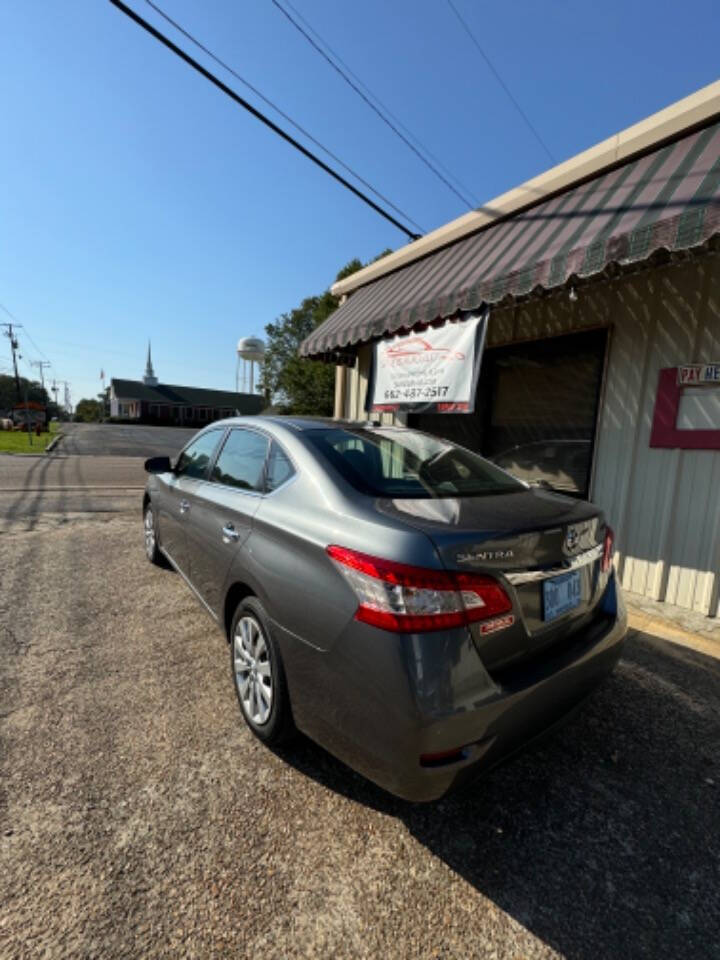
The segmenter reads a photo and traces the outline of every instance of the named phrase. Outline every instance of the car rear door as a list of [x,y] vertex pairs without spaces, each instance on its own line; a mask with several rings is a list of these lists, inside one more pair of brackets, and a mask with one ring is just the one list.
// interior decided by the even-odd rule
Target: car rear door
[[161,547],[178,569],[187,577],[189,569],[187,551],[186,528],[193,495],[198,485],[202,483],[224,433],[224,428],[217,428],[204,432],[195,438],[181,451],[172,474],[163,475],[163,483],[157,506]]
[[229,431],[207,477],[193,492],[186,530],[189,561],[189,576],[193,586],[213,613],[219,614],[225,581],[235,554],[241,549],[250,532],[254,515],[258,508],[262,494],[269,439],[263,432],[249,428],[233,427]]

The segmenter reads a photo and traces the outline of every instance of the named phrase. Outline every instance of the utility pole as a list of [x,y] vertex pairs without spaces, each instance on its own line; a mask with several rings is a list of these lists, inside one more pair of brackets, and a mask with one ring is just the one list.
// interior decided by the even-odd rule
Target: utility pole
[[44,374],[43,372],[45,367],[50,367],[51,365],[50,361],[37,360],[39,361],[30,361],[30,364],[38,368],[40,372],[41,385],[44,393],[45,392],[44,379]]
[[61,380],[58,382],[64,386],[64,407],[65,411],[69,414],[71,413],[70,392],[69,386],[69,382],[65,380]]
[[16,351],[18,350],[18,342],[12,330],[22,328],[22,325],[5,322],[0,325],[6,328],[5,335],[9,338],[11,347],[16,387],[17,402],[22,403],[21,389],[17,363]]
[[27,384],[27,380],[26,378],[24,391],[25,401],[25,415],[26,427],[28,435],[29,444],[32,448],[33,444],[32,428],[30,420],[30,412],[28,403]]
[[58,405],[57,400],[57,396],[61,385],[64,387],[64,396],[63,409],[69,413],[70,403],[70,397],[69,382],[66,380],[58,380],[54,379],[53,384],[51,388],[55,395],[55,400],[56,406]]
[[[38,360],[36,361],[30,361],[31,365],[37,367],[40,372],[41,385],[44,397],[47,399],[48,395],[45,389],[44,380],[44,368],[52,366],[49,361]],[[45,421],[45,429],[49,431],[49,419],[47,407],[46,406]]]

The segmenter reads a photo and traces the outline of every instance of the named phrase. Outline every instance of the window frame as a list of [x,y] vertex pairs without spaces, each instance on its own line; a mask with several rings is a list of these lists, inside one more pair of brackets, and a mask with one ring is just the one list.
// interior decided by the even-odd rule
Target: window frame
[[[264,431],[248,426],[240,425],[231,425],[224,428],[224,436],[208,468],[207,482],[221,488],[242,494],[253,496],[265,496],[265,481],[267,465],[267,460],[271,446],[272,437]],[[233,431],[238,432],[253,433],[262,437],[266,442],[266,450],[260,477],[261,489],[257,490],[243,488],[224,483],[213,478],[213,471],[220,456]]]
[[[175,459],[173,470],[182,455],[190,446],[207,433],[219,433],[223,435],[217,446],[215,451],[206,468],[205,474],[202,478],[190,477],[201,482],[210,483],[223,489],[251,496],[267,497],[272,496],[284,488],[298,477],[299,473],[296,461],[277,437],[272,433],[254,425],[234,424],[220,426],[209,424],[199,432],[180,450]],[[212,472],[231,431],[236,430],[257,433],[267,441],[267,449],[262,472],[262,490],[249,490],[221,483],[220,481],[212,479]],[[292,473],[277,487],[273,490],[268,490],[266,485],[267,479],[268,462],[273,442],[277,445],[292,467]],[[177,478],[181,479],[186,474],[176,474]]]
[[[265,497],[265,477],[267,469],[267,460],[272,442],[272,436],[263,430],[258,430],[252,427],[243,425],[223,427],[225,435],[216,453],[208,467],[207,482],[226,490],[231,490],[235,493],[241,493],[251,497]],[[267,446],[260,476],[261,490],[246,490],[242,487],[235,487],[228,483],[213,479],[213,471],[220,456],[233,431],[241,431],[245,433],[254,433],[263,438]]]
[[[269,497],[283,489],[298,476],[297,464],[285,447],[272,433],[252,425],[241,424],[212,429],[224,431],[224,435],[213,458],[209,463],[205,482],[234,493],[259,497]],[[212,478],[212,472],[219,457],[232,431],[238,431],[251,432],[259,435],[267,441],[267,448],[261,475],[262,485],[262,490],[248,490],[226,484]],[[273,443],[276,443],[292,467],[292,472],[283,483],[270,492],[267,488],[267,474],[268,462]],[[209,428],[207,432],[212,432]]]
[[[292,482],[297,478],[298,474],[297,466],[294,460],[276,437],[271,436],[263,472],[263,480],[264,496],[272,496]],[[284,481],[272,490],[267,489],[268,466],[273,444],[276,444],[279,449],[290,464],[292,471]]]
[[[220,450],[225,440],[226,429],[221,427],[212,427],[202,431],[191,438],[178,454],[173,465],[173,472],[178,480],[183,478],[201,481],[207,480],[209,471],[214,465]],[[207,464],[205,470],[205,476],[201,477],[188,477],[187,474],[177,473],[177,466],[181,458],[185,451],[204,436],[212,433],[217,433],[222,435],[219,440],[214,451]]]

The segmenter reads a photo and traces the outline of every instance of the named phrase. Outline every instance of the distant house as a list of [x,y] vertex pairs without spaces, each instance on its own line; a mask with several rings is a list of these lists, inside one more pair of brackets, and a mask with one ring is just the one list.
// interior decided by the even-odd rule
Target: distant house
[[146,369],[142,380],[132,380],[112,378],[110,384],[110,417],[147,422],[201,427],[209,422],[238,414],[258,414],[264,406],[264,398],[259,395],[160,383],[154,373],[151,357],[150,346],[148,348]]

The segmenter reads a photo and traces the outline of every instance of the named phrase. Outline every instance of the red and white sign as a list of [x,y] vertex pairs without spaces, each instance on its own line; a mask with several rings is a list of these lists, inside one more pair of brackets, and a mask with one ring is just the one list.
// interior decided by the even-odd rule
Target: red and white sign
[[715,380],[716,372],[720,370],[720,364],[706,364],[664,368],[659,371],[658,382],[650,440],[650,448],[668,448],[698,450],[720,450],[720,379]]
[[441,326],[395,337],[375,343],[373,372],[369,398],[369,409],[374,412],[405,410],[453,413],[473,411],[479,365],[484,342],[486,319],[484,314],[457,321],[448,321]]
[[720,363],[713,363],[711,364],[696,364],[679,366],[677,369],[677,381],[680,386],[688,386],[708,384],[717,386],[720,385]]
[[37,423],[44,424],[46,421],[46,409],[44,405],[30,401],[26,403],[18,403],[13,406],[13,418],[16,423],[25,424],[29,422],[34,426]]

